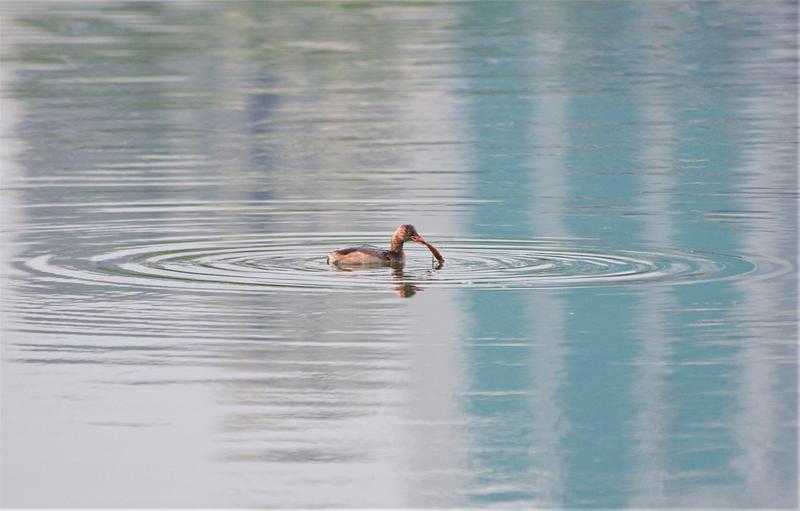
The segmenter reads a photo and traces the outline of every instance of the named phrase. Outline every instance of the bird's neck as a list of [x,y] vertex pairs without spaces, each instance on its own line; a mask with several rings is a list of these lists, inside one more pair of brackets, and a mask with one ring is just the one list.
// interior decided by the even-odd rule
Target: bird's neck
[[390,250],[399,254],[403,254],[403,248],[404,242],[400,236],[392,236],[391,241],[391,246]]

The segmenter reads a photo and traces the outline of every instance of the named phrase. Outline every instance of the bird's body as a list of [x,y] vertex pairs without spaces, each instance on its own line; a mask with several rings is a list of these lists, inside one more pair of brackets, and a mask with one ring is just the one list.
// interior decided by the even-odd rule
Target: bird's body
[[432,252],[441,265],[444,260],[438,252],[420,236],[412,225],[403,224],[392,235],[390,248],[386,250],[370,245],[364,245],[346,248],[330,252],[327,259],[329,264],[340,266],[357,265],[400,264],[405,261],[405,254],[402,247],[406,241],[412,241],[426,245]]
[[380,264],[398,262],[402,262],[406,259],[403,251],[386,250],[372,245],[362,245],[333,251],[328,254],[328,262],[332,264],[357,265],[364,264]]

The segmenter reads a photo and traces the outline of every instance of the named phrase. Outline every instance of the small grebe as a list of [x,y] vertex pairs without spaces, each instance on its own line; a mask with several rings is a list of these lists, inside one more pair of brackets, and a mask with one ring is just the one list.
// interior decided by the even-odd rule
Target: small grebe
[[440,253],[420,236],[412,225],[406,224],[399,226],[392,236],[390,249],[386,250],[370,245],[356,246],[330,252],[327,258],[329,264],[340,265],[361,265],[402,263],[405,259],[405,254],[403,250],[403,244],[407,241],[412,241],[426,245],[442,266],[444,260]]

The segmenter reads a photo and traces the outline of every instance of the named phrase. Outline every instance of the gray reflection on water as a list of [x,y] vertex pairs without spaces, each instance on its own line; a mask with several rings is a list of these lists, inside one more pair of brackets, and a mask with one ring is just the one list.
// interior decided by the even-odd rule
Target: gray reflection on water
[[[797,394],[798,385],[797,274],[793,273],[779,282],[751,279],[737,284],[742,296],[738,318],[745,338],[759,340],[744,343],[735,361],[742,369],[737,382],[740,413],[735,416],[733,427],[739,447],[739,455],[735,463],[747,488],[742,497],[748,505],[755,507],[766,501],[797,506],[797,483],[798,479]],[[787,196],[783,191],[798,190],[798,173],[774,171],[783,168],[798,168],[797,153],[790,148],[779,150],[788,135],[796,142],[797,95],[772,94],[773,81],[757,83],[755,95],[743,99],[742,110],[750,137],[742,152],[742,188],[746,190],[768,190],[776,193],[768,198],[746,195],[739,206],[743,211],[759,213],[748,215],[745,226],[734,214],[728,221],[740,225],[742,232],[740,242],[742,252],[757,252],[797,261],[797,197]],[[764,34],[770,45],[765,60],[771,62],[797,59],[796,53],[785,50],[796,40],[797,15],[783,19]],[[797,74],[788,69],[777,69],[758,60],[740,68],[741,79],[769,70],[775,81],[797,84]],[[745,5],[744,9],[751,17],[760,14],[752,7]]]
[[[667,384],[670,373],[670,361],[674,355],[672,345],[675,341],[670,332],[667,312],[677,307],[670,291],[663,289],[651,289],[641,295],[636,330],[645,333],[639,340],[641,349],[632,365],[637,374],[632,396],[638,407],[635,419],[637,444],[635,452],[637,468],[631,505],[635,507],[664,507],[670,502],[667,492],[669,454],[665,450],[669,427],[664,418],[669,412]],[[643,239],[655,246],[672,246],[677,238],[672,211],[673,192],[675,185],[673,178],[675,157],[674,141],[677,121],[672,114],[676,106],[671,99],[670,89],[653,83],[642,83],[636,88],[637,98],[641,100],[640,111],[644,128],[639,135],[645,141],[637,159],[642,167],[640,205],[642,211]],[[644,52],[645,72],[652,75],[666,75],[675,61],[674,48],[677,31],[651,32],[645,29],[649,36],[649,48]],[[662,22],[671,22],[674,12],[662,18]]]
[[[565,329],[568,312],[567,304],[563,296],[552,293],[533,295],[528,302],[527,315],[536,319],[531,328],[531,339],[536,342],[536,351],[530,366],[535,392],[530,397],[535,411],[532,421],[531,449],[537,467],[535,479],[536,496],[531,503],[541,507],[558,507],[565,500],[564,489],[566,482],[564,432],[570,428],[559,395],[565,384],[565,366],[569,349],[565,340]],[[530,140],[534,141],[537,150],[523,163],[531,169],[529,195],[536,198],[528,207],[528,219],[536,236],[559,236],[570,237],[573,233],[566,227],[564,219],[568,174],[564,161],[564,148],[569,144],[566,119],[568,103],[567,96],[560,91],[548,94],[546,86],[539,86],[534,89],[546,99],[536,101],[535,122],[528,127]],[[564,80],[564,61],[562,57],[566,43],[564,31],[541,34],[535,41],[541,55],[538,65],[540,74],[558,82]],[[552,22],[556,27],[564,23],[564,11],[555,10]]]
[[[304,297],[286,297],[282,300],[287,312],[315,314],[307,319],[285,317],[286,327],[279,329],[283,338],[274,343],[249,343],[234,351],[229,345],[225,364],[231,378],[217,390],[221,413],[219,460],[227,464],[226,485],[243,493],[239,504],[256,503],[273,506],[292,500],[329,506],[349,500],[356,505],[369,505],[378,493],[393,499],[401,498],[394,487],[394,460],[399,456],[398,445],[387,440],[398,434],[394,419],[403,401],[403,380],[400,376],[407,370],[406,331],[409,321],[402,315],[395,317],[398,308],[395,299],[381,300],[357,296],[343,300],[332,295],[324,295],[311,299]],[[264,317],[262,329],[276,330],[276,318]],[[375,493],[358,491],[366,477],[373,483]],[[250,481],[269,482],[253,487]],[[259,297],[248,297],[254,307]],[[316,489],[307,495],[309,486]]]

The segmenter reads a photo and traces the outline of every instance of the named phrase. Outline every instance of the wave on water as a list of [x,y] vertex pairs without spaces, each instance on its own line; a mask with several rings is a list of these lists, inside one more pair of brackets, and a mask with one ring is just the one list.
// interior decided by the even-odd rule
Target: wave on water
[[384,241],[380,234],[285,234],[219,237],[212,239],[170,239],[127,246],[79,258],[52,254],[40,255],[26,261],[26,266],[44,278],[67,279],[74,282],[118,286],[181,288],[215,292],[259,292],[295,290],[324,292],[380,290],[399,284],[429,288],[526,289],[595,286],[684,284],[734,278],[755,272],[772,274],[787,270],[780,261],[756,260],[748,257],[707,252],[685,252],[666,250],[615,250],[600,246],[591,240],[550,238],[523,240],[434,237],[446,260],[444,268],[434,267],[427,251],[408,250],[408,261],[402,269],[368,268],[345,272],[327,265],[326,253],[358,240],[378,244]]

